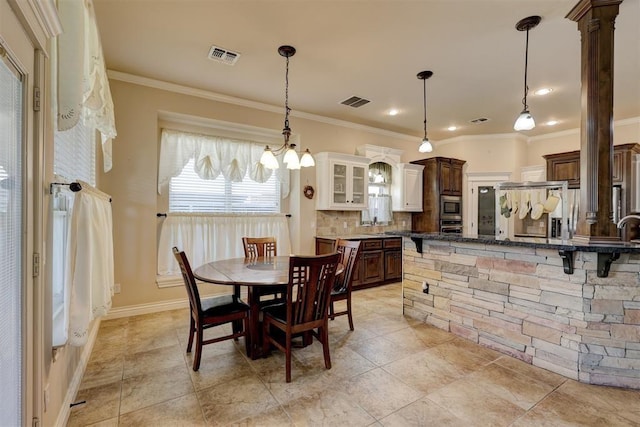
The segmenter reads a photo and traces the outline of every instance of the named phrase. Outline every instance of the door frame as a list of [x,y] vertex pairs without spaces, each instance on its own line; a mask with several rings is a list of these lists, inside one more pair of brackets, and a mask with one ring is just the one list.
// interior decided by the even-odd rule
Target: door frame
[[[497,183],[502,182],[507,182],[511,180],[512,172],[467,172],[467,195],[466,199],[469,201],[465,216],[465,223],[466,225],[465,234],[474,237],[478,237],[478,226],[477,222],[478,210],[478,201],[477,197],[478,191],[478,187],[489,186],[493,186]],[[509,234],[509,221],[501,221],[500,228],[508,237]]]

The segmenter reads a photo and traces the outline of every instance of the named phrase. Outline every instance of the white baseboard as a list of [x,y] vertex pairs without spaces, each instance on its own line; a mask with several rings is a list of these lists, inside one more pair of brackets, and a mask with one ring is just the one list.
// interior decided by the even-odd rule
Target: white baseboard
[[77,393],[87,366],[94,345],[96,340],[101,321],[101,317],[94,321],[86,343],[83,348],[79,362],[76,367],[73,377],[67,389],[67,392],[55,424],[56,427],[66,427],[71,411],[71,404],[75,401]]
[[187,298],[183,299],[170,301],[143,304],[114,308],[111,309],[107,315],[103,317],[103,320],[107,320],[131,316],[178,309],[187,308],[190,306]]

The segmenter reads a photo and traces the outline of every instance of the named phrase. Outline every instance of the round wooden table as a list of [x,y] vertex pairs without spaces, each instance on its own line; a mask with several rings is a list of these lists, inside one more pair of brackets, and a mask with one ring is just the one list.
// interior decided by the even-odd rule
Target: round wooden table
[[286,292],[286,287],[288,283],[289,267],[289,256],[278,256],[274,257],[237,258],[215,261],[205,264],[195,269],[193,273],[196,278],[204,282],[222,285],[234,285],[237,296],[239,293],[239,286],[247,286],[247,303],[250,307],[249,324],[249,329],[245,339],[247,355],[253,359],[258,358],[262,356],[260,323],[259,319],[260,305],[260,296],[267,292],[267,288],[271,293],[276,285],[282,288],[282,292]]
[[[260,295],[274,291],[274,287],[280,287],[285,294],[289,278],[289,256],[276,256],[274,257],[237,258],[215,261],[202,265],[193,271],[195,278],[204,282],[222,285],[234,285],[239,296],[239,286],[247,286],[247,303],[250,307],[249,330],[245,338],[247,355],[253,359],[262,357],[260,322],[259,318],[260,306]],[[344,271],[344,266],[339,263],[335,273],[338,275]]]

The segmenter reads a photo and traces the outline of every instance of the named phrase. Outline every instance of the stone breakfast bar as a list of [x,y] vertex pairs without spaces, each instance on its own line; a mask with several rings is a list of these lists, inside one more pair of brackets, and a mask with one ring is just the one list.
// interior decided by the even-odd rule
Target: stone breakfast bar
[[585,383],[640,389],[640,245],[613,246],[588,246],[504,241],[487,238],[469,238],[451,235],[394,232],[387,234],[403,235],[403,304],[404,314],[529,363]]

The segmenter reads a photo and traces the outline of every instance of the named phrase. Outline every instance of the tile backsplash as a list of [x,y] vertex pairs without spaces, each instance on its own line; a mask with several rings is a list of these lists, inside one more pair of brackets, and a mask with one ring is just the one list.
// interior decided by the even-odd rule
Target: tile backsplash
[[393,219],[391,225],[361,225],[361,211],[316,211],[316,236],[323,236],[348,235],[371,233],[379,233],[388,231],[411,230],[411,213],[407,212],[393,212]]

